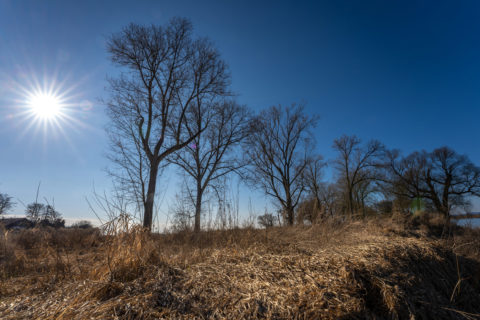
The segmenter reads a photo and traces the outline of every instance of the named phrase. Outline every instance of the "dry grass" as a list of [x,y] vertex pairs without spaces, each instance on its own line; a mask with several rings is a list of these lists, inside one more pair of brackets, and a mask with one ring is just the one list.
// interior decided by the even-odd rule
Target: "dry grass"
[[[330,222],[310,227],[274,228],[267,230],[244,229],[206,232],[198,235],[183,233],[150,236],[138,227],[132,227],[125,216],[107,226],[107,236],[94,233],[70,234],[66,229],[61,237],[52,231],[32,230],[25,234],[9,234],[0,241],[5,250],[1,257],[0,318],[8,319],[246,319],[480,319],[480,278],[478,232],[466,229],[456,229],[454,238],[448,241],[434,237],[438,225],[393,219],[377,219],[344,223]],[[28,242],[35,237],[51,239],[41,246]]]

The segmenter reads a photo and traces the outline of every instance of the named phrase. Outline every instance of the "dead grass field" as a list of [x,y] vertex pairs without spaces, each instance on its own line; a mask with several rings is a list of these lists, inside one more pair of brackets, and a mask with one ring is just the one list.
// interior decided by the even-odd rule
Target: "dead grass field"
[[480,319],[480,231],[456,228],[448,241],[438,238],[441,226],[433,222],[428,225],[389,218],[339,223],[331,222],[309,227],[275,228],[267,230],[244,229],[206,232],[200,234],[182,233],[149,236],[139,228],[126,228],[120,221],[111,226],[108,237],[90,230],[31,230],[14,233],[0,233],[0,318],[5,319],[310,319]]

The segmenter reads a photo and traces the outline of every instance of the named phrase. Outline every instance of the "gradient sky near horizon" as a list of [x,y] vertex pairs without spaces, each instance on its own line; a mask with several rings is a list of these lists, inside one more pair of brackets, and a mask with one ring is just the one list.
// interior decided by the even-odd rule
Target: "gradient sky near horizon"
[[[174,16],[186,17],[192,21],[196,35],[210,37],[230,67],[233,91],[237,93],[239,102],[257,110],[273,105],[306,102],[307,112],[321,116],[315,132],[318,152],[328,159],[333,158],[332,141],[343,134],[355,134],[365,141],[374,138],[405,153],[448,145],[480,166],[480,104],[480,2],[476,1],[146,1],[26,1],[0,0],[0,192],[11,194],[19,203],[12,213],[22,214],[25,208],[20,204],[34,201],[37,185],[41,181],[40,198],[55,199],[56,208],[68,219],[95,218],[84,199],[92,195],[93,185],[97,191],[109,190],[110,181],[104,170],[110,164],[104,155],[108,144],[103,128],[109,123],[100,100],[106,97],[106,75],[114,75],[120,71],[109,62],[105,47],[105,38],[131,22],[146,24],[165,24]],[[68,116],[58,126],[42,127],[22,114],[28,93],[39,88],[50,88],[64,97],[69,106]],[[175,171],[161,179],[159,189],[175,189]],[[251,198],[244,189],[242,199]],[[260,203],[256,209],[262,213],[264,207]],[[262,200],[257,192],[255,203]]]

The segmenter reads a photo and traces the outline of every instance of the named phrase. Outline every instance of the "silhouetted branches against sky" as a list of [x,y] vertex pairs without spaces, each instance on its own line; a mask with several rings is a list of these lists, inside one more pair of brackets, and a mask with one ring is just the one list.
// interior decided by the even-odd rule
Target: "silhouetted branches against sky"
[[251,127],[251,132],[248,136],[244,152],[250,163],[247,179],[253,184],[263,189],[266,194],[279,202],[286,222],[292,226],[294,222],[295,209],[298,204],[305,189],[303,178],[304,171],[311,157],[314,142],[311,136],[311,130],[316,126],[317,117],[304,114],[304,105],[294,104],[288,107],[274,106],[262,111],[253,121]]
[[345,195],[345,204],[350,215],[353,216],[360,206],[365,215],[365,208],[364,201],[369,192],[373,192],[372,184],[378,180],[379,176],[379,169],[382,163],[382,158],[384,150],[384,146],[379,141],[375,140],[370,141],[364,146],[361,145],[361,140],[355,136],[348,136],[344,135],[339,138],[334,140],[333,147],[337,152],[339,156],[333,161],[338,174],[338,181],[344,189]]
[[[107,44],[107,49],[114,64],[124,68],[121,76],[109,80],[110,88],[110,99],[107,103],[108,112],[111,122],[107,128],[112,138],[112,149],[121,157],[113,159],[122,171],[127,172],[122,176],[140,187],[133,187],[141,200],[143,207],[143,226],[150,229],[152,224],[154,202],[160,166],[169,155],[189,145],[208,126],[208,122],[193,129],[189,120],[192,114],[199,114],[203,111],[205,103],[211,104],[216,98],[227,95],[230,78],[226,64],[210,41],[205,38],[194,38],[191,23],[186,19],[174,18],[165,26],[153,26],[146,27],[134,24],[130,24],[119,33],[112,35]],[[125,169],[132,164],[134,168]]]
[[390,192],[400,197],[404,197],[410,199],[419,198],[423,198],[430,202],[437,211],[448,217],[454,207],[465,206],[469,204],[469,197],[474,196],[480,196],[480,168],[476,166],[464,155],[460,155],[450,148],[446,147],[442,147],[436,149],[431,152],[422,151],[413,153],[405,157],[401,157],[399,152],[395,150],[387,152],[386,168],[389,175],[386,181],[389,187]]
[[208,188],[214,188],[219,179],[239,170],[246,164],[240,160],[241,156],[237,149],[248,133],[249,112],[245,106],[240,106],[233,100],[227,100],[213,105],[205,105],[206,109],[199,113],[192,113],[190,119],[192,134],[199,128],[206,127],[206,130],[197,135],[189,147],[183,149],[170,157],[169,161],[184,170],[191,179],[195,194],[193,199],[195,210],[195,219],[194,230],[198,232],[200,228],[203,197]]

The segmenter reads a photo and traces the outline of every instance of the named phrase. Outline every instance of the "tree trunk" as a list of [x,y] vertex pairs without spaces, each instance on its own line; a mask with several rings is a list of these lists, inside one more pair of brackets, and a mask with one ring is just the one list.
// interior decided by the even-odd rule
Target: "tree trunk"
[[143,227],[151,231],[153,218],[154,199],[155,197],[156,183],[158,172],[158,164],[159,163],[155,162],[151,164],[149,180],[147,192],[147,198],[144,204],[144,214]]
[[[319,219],[323,219],[324,218],[323,207],[322,209],[322,204],[319,197],[317,196],[315,197],[314,210],[314,219],[315,223],[317,223]],[[314,224],[313,220],[312,223],[313,224]]]
[[202,187],[197,186],[197,193],[195,207],[195,217],[194,232],[196,233],[200,232],[201,216],[202,203],[203,191],[201,188]]
[[287,194],[286,205],[284,209],[285,209],[286,218],[288,225],[292,226],[294,223],[294,209],[292,204],[292,200],[288,192]]
[[362,208],[363,218],[367,217],[366,216],[366,213],[365,202],[363,198],[362,199]]
[[286,216],[288,225],[291,226],[294,224],[294,212],[293,208],[289,207],[285,208],[286,212]]
[[350,213],[350,218],[353,218],[354,214],[353,199],[353,193],[351,189],[352,188],[349,188],[348,193],[349,198],[348,201],[348,205]]

